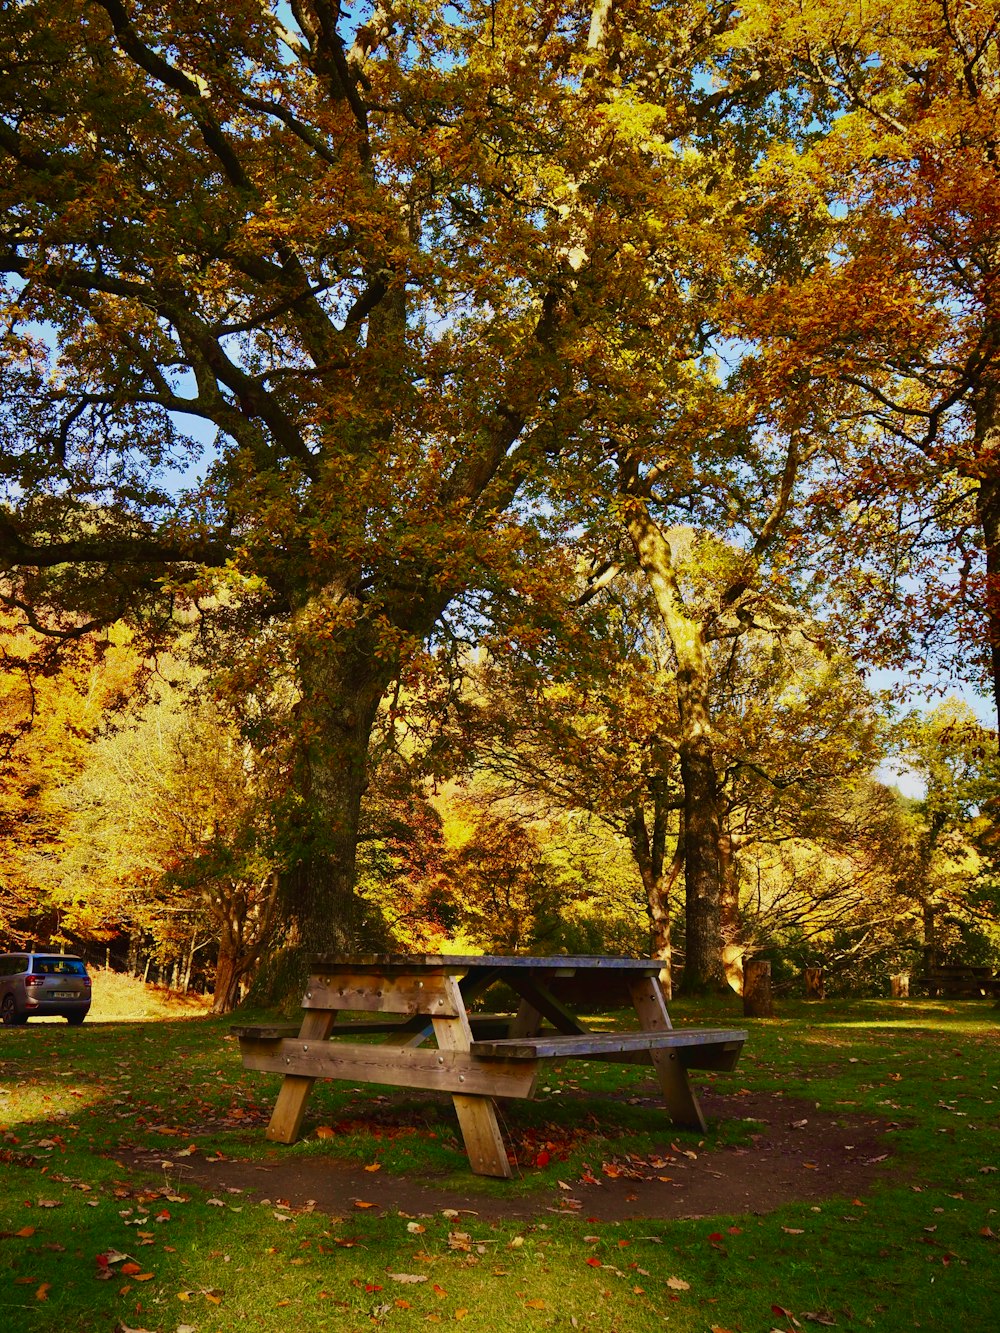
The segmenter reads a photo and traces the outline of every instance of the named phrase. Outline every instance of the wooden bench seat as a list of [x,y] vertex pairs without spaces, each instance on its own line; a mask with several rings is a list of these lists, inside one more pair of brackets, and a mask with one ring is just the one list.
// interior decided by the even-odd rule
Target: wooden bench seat
[[[384,1020],[350,1020],[336,1023],[332,1034],[334,1038],[354,1036],[399,1034],[413,1036],[422,1031],[431,1034],[431,1020],[427,1019],[418,1024],[413,1020],[388,1019]],[[232,1025],[229,1032],[238,1038],[259,1041],[298,1037],[302,1023],[261,1025]],[[513,1015],[490,1013],[474,1013],[469,1016],[473,1034],[477,1037],[505,1037],[510,1029]]]
[[645,1061],[653,1050],[676,1050],[681,1063],[686,1067],[730,1070],[735,1068],[747,1036],[745,1031],[722,1029],[689,1028],[655,1032],[642,1031],[586,1033],[577,1035],[547,1034],[536,1036],[473,1041],[469,1050],[476,1057],[482,1059],[526,1060],[572,1058],[601,1059],[626,1063]]

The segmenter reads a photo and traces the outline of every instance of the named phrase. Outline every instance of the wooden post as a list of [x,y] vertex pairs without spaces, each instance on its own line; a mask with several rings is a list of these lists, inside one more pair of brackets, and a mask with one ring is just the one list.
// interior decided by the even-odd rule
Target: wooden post
[[[308,1099],[315,1079],[298,1075],[287,1074],[284,1079],[266,1133],[267,1139],[288,1144],[294,1142],[298,1138]],[[321,1042],[329,1038],[337,1015],[331,1011],[309,1010],[304,1014],[299,1033],[299,1040]]]
[[[477,1174],[508,1178],[512,1174],[493,1099],[487,1096],[454,1093],[452,1098],[466,1150],[472,1169]],[[458,984],[450,977],[445,984],[451,993],[454,1016],[432,1017],[434,1032],[439,1050],[469,1051],[472,1040],[472,1031]]]
[[773,1006],[771,986],[771,962],[763,959],[750,959],[744,963],[744,977],[743,1010],[745,1017],[773,1017]]
[[821,1000],[825,999],[825,990],[823,976],[823,969],[818,967],[807,967],[804,972],[805,982],[806,999]]
[[890,977],[891,994],[893,998],[909,998],[909,983],[910,979],[908,974],[895,974]]
[[[686,1069],[681,1063],[679,1050],[650,1050],[650,1056],[670,1118],[681,1125],[707,1132],[707,1123],[695,1093],[690,1085]],[[655,977],[646,977],[631,982],[629,988],[632,1001],[642,1029],[651,1032],[670,1031],[672,1027],[659,980]]]

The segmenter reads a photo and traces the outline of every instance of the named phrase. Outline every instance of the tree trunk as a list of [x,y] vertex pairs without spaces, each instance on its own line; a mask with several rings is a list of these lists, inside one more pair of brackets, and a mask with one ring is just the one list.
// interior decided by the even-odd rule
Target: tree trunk
[[371,732],[381,698],[394,671],[358,633],[350,651],[321,644],[301,650],[299,668],[301,697],[298,713],[298,730],[301,740],[296,781],[302,800],[300,822],[293,832],[293,855],[281,878],[279,911],[286,928],[286,950],[271,954],[255,979],[254,998],[259,1001],[288,1002],[298,998],[314,955],[377,951],[388,947],[384,923],[355,895],[356,856],[362,799],[368,784],[367,759]]
[[746,962],[744,972],[743,1011],[745,1017],[773,1017],[773,1005],[771,985],[771,962],[760,959],[751,959]]
[[659,794],[654,793],[654,829],[650,838],[644,811],[640,805],[634,809],[629,824],[629,839],[635,861],[639,869],[645,892],[650,926],[651,956],[663,960],[664,966],[661,981],[667,1000],[672,999],[672,958],[670,894],[683,868],[683,845],[681,837],[669,870],[665,865],[666,827],[668,805]]
[[[985,607],[990,657],[990,666],[994,700],[994,710],[998,719],[998,738],[1000,738],[1000,479],[995,474],[980,477],[976,498],[977,512],[983,535],[986,571]],[[1000,429],[996,424],[989,433],[990,441],[991,468],[995,470],[1000,462]]]
[[212,1013],[219,1015],[229,1013],[236,1007],[239,997],[239,985],[241,973],[237,966],[231,943],[221,943],[217,960],[213,998]]
[[690,992],[720,987],[724,982],[721,929],[721,882],[719,858],[720,816],[717,783],[711,745],[696,733],[681,744],[681,770],[684,796],[686,915],[684,990]]
[[720,918],[721,922],[723,970],[727,984],[738,996],[743,994],[743,970],[744,948],[740,935],[739,910],[739,892],[734,855],[734,838],[726,825],[720,839],[721,893]]
[[141,933],[134,927],[130,933],[126,966],[129,974],[135,977],[139,977],[140,971],[141,941]]
[[806,967],[804,973],[806,999],[815,1000],[825,1000],[825,988],[822,968],[816,967]]
[[721,809],[714,759],[713,732],[709,701],[710,663],[702,624],[690,614],[682,598],[670,544],[642,501],[634,499],[626,521],[629,535],[665,626],[677,661],[676,685],[680,735],[679,748],[683,794],[686,946],[683,988],[690,992],[721,988],[724,984],[720,912],[722,893],[720,857]]

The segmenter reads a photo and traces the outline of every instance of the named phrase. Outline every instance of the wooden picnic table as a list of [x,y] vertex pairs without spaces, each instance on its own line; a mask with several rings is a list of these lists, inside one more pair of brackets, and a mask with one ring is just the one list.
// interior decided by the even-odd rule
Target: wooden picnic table
[[[507,1177],[512,1173],[493,1102],[495,1097],[532,1097],[543,1062],[570,1058],[652,1064],[669,1114],[676,1123],[704,1131],[707,1123],[688,1079],[688,1068],[734,1069],[747,1035],[741,1030],[672,1027],[658,977],[663,963],[655,959],[608,957],[449,956],[409,955],[316,958],[302,1004],[305,1012],[300,1026],[234,1026],[245,1068],[284,1074],[266,1137],[291,1144],[299,1135],[309,1095],[317,1078],[451,1092],[471,1167],[478,1174]],[[640,1026],[630,1031],[592,1031],[580,1014],[632,1004]],[[497,985],[517,998],[514,1012],[484,1015],[472,1007]],[[395,1016],[344,1022],[346,1013]]]

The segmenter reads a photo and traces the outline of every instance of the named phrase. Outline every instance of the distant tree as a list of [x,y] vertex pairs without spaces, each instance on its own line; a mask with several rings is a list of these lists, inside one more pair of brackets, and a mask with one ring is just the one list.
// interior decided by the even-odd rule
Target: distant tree
[[998,765],[992,736],[966,704],[951,698],[924,715],[909,718],[903,752],[907,764],[924,780],[925,794],[913,804],[915,856],[914,886],[919,907],[923,964],[928,971],[944,961],[970,962],[986,951],[989,961],[1000,961],[1000,896],[998,892],[996,820]]
[[[522,635],[477,670],[479,746],[474,762],[497,777],[503,790],[536,800],[541,807],[585,811],[608,826],[629,847],[645,890],[653,953],[671,959],[671,896],[678,896],[685,877],[684,797],[677,661],[671,640],[640,577],[622,575],[586,603],[580,614],[546,618],[545,604],[522,614]],[[719,930],[714,967],[738,986],[742,953],[757,937],[740,913],[741,858],[765,845],[822,837],[814,811],[872,770],[882,753],[876,707],[848,659],[818,645],[820,627],[774,600],[759,596],[731,635],[707,642],[703,666],[713,729],[713,773],[719,822],[714,871],[719,881]],[[738,555],[689,531],[685,548],[674,534],[678,593],[695,606],[713,606],[712,570],[727,574],[727,560]],[[844,837],[842,826],[828,838],[831,845]],[[690,931],[690,914],[685,912],[685,948]]]
[[759,343],[777,361],[783,354],[838,423],[841,454],[814,498],[828,519],[811,534],[820,555],[819,576],[846,594],[844,626],[870,660],[925,670],[930,657],[1000,701],[1000,164],[1000,22],[994,5],[923,0],[878,0],[860,5],[836,1],[795,13],[758,11],[751,25],[781,59],[794,59],[813,95],[817,128],[807,174],[828,204],[825,251],[807,273],[760,291],[752,318]]
[[108,719],[118,716],[144,669],[126,631],[115,627],[108,636],[91,634],[76,640],[69,651],[55,652],[53,643],[30,629],[19,614],[1,613],[0,618],[0,934],[13,945],[46,938],[73,923],[64,919],[54,888],[53,870],[64,850],[65,831],[58,802],[58,790],[77,777],[86,765],[90,744]]
[[52,898],[77,931],[149,934],[162,959],[179,959],[187,972],[194,949],[205,949],[214,968],[214,1011],[230,1011],[271,940],[276,922],[277,879],[280,868],[280,834],[275,824],[277,774],[266,772],[232,723],[207,699],[195,703],[186,692],[164,687],[115,728],[92,742],[80,774],[55,794],[62,813],[63,849],[51,866]]

